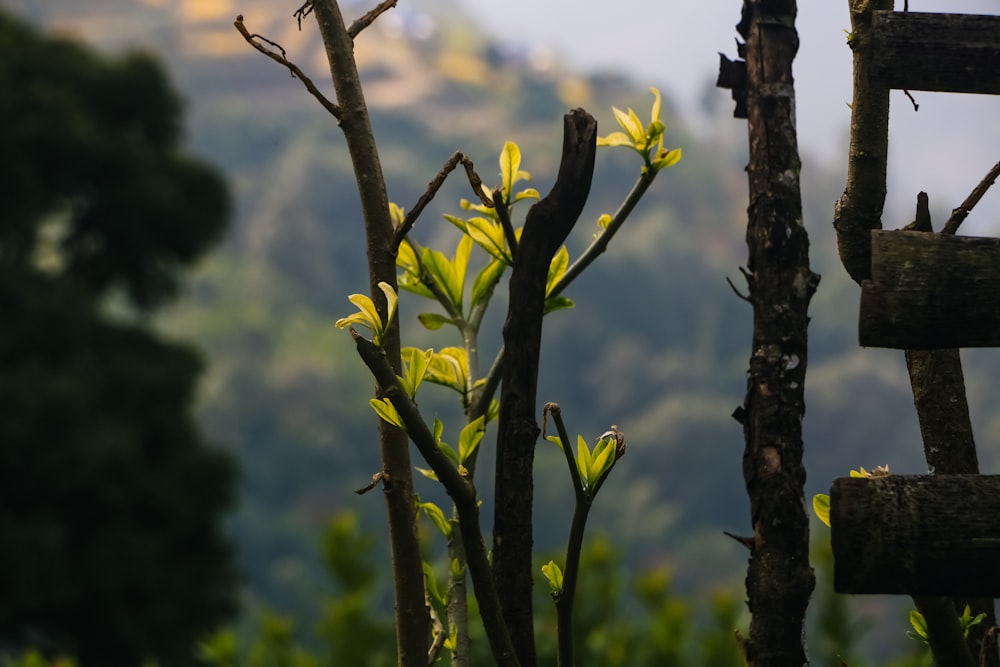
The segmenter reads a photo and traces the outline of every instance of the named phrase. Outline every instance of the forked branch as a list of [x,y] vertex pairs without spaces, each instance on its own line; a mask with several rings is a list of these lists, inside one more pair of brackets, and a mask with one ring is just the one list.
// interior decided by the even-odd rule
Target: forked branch
[[[338,105],[326,98],[307,75],[293,62],[288,59],[285,49],[279,44],[256,33],[250,33],[244,24],[244,19],[242,15],[238,15],[234,23],[235,27],[249,44],[268,57],[289,69],[293,77],[301,80],[309,93],[313,95],[328,112],[339,120],[341,116],[341,109]],[[268,48],[265,43],[277,49],[277,51]]]

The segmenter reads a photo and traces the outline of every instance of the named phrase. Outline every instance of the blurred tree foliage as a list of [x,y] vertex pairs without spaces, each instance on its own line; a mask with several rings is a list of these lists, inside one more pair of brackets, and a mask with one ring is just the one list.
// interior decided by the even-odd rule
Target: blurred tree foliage
[[45,38],[7,15],[0,16],[0,183],[0,405],[0,651],[30,644],[47,653],[73,654],[83,666],[133,666],[150,657],[172,665],[190,664],[192,643],[232,615],[238,581],[231,547],[219,522],[233,501],[236,469],[231,455],[205,441],[191,413],[201,360],[191,347],[163,341],[142,326],[142,317],[177,293],[184,269],[221,237],[230,206],[224,182],[216,172],[180,150],[180,103],[160,66],[148,56],[132,55],[110,61],[74,42]]

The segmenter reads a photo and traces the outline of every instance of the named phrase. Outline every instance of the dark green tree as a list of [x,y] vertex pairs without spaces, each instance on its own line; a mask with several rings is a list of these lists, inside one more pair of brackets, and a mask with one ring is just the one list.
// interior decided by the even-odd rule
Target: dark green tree
[[236,470],[232,457],[202,436],[191,412],[201,360],[191,347],[163,341],[142,324],[147,314],[177,294],[184,269],[221,237],[230,205],[223,180],[212,168],[183,153],[180,143],[180,102],[161,67],[147,55],[106,58],[76,43],[44,37],[12,17],[0,14],[0,289],[0,652],[28,645],[77,656],[82,666],[133,666],[150,657],[170,666],[187,664],[194,642],[233,614],[238,581],[233,552],[220,524],[223,514],[233,503]]

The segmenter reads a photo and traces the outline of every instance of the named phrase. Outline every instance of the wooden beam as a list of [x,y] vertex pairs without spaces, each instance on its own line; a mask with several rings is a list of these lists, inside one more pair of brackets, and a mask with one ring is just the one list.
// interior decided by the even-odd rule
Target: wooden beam
[[890,88],[899,89],[966,93],[1000,94],[1000,16],[932,13],[875,11],[873,17],[873,43],[875,55],[872,73],[875,78]]
[[859,322],[859,342],[862,346],[901,349],[931,349],[1000,346],[1000,239],[958,236],[908,231],[872,231],[871,236],[872,263],[871,280],[863,281]]
[[1000,476],[959,475],[893,476],[878,478],[837,478],[831,489],[831,520],[835,591],[841,593],[893,594],[1000,597]]

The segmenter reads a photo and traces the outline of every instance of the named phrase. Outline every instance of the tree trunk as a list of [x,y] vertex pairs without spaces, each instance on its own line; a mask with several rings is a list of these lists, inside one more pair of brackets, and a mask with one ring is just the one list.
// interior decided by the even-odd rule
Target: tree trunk
[[807,309],[820,277],[809,269],[808,236],[803,223],[799,181],[800,165],[795,127],[792,63],[799,44],[794,22],[796,7],[794,0],[765,1],[744,4],[740,33],[746,39],[747,103],[750,154],[748,226],[747,230],[749,299],[753,305],[754,329],[746,398],[740,416],[745,432],[744,476],[750,501],[754,534],[746,581],[751,620],[749,637],[745,646],[748,662],[756,667],[784,665],[799,667],[807,663],[803,639],[804,616],[815,579],[808,558],[808,521],[804,505],[804,476],[801,424],[804,414],[804,387],[807,362]]

